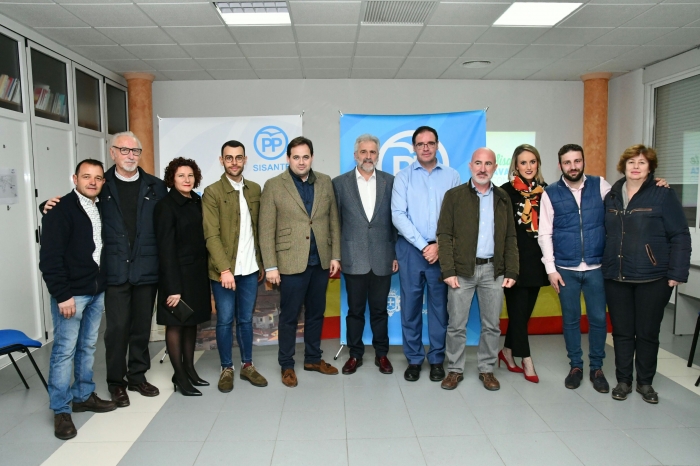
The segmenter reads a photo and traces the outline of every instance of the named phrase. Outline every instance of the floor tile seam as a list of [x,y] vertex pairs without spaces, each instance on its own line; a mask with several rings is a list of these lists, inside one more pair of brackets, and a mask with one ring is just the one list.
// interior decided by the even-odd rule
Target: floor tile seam
[[[501,462],[504,466],[508,464],[506,463],[505,459],[504,459],[496,446],[488,433],[484,432],[484,434],[492,449],[494,450],[498,457]],[[499,434],[495,434],[493,435],[497,435]]]
[[[574,458],[575,458],[580,462],[581,466],[585,466],[586,464],[583,459],[578,456],[569,446],[565,441],[558,436],[556,432],[552,431],[551,432],[558,441],[572,454]],[[493,435],[497,435],[499,434],[495,434]],[[490,438],[489,436],[489,440],[491,440]]]
[[665,463],[659,458],[655,455],[647,448],[630,435],[627,431],[623,429],[623,433],[632,441],[645,451],[661,465],[665,465],[667,463]]

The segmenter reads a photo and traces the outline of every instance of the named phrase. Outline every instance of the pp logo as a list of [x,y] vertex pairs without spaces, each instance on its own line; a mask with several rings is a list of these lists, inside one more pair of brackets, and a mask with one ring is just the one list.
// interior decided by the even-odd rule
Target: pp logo
[[391,288],[388,296],[387,305],[387,312],[390,318],[395,313],[400,311],[401,302],[400,298],[400,294],[397,289]]
[[[414,130],[406,130],[398,133],[392,136],[384,142],[380,149],[379,156],[378,165],[382,171],[395,175],[402,169],[408,166],[416,160],[416,156],[411,141]],[[449,156],[443,144],[439,142],[436,156],[438,161],[444,165],[449,166]]]
[[254,148],[258,155],[264,159],[269,160],[273,160],[278,158],[285,154],[288,142],[288,138],[286,134],[281,128],[274,126],[265,126],[258,131],[254,138]]

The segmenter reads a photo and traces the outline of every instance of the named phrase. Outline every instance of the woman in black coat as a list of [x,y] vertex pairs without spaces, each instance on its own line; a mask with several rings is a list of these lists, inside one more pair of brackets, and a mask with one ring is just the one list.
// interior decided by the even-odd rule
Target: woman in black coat
[[656,185],[654,173],[658,163],[655,150],[638,144],[625,150],[617,166],[618,171],[626,176],[616,182],[605,198],[606,244],[602,264],[606,296],[613,332],[617,385],[612,392],[612,399],[625,400],[632,389],[633,361],[636,367],[637,379],[636,390],[647,403],[658,403],[658,395],[651,385],[655,374],[661,321],[674,286],[687,281],[691,254],[691,239],[685,214],[674,190]]
[[[537,240],[538,233],[540,200],[546,186],[541,173],[541,158],[536,148],[526,143],[515,148],[509,171],[511,181],[501,186],[509,195],[512,201],[516,227],[520,269],[518,281],[513,287],[504,289],[509,320],[504,346],[498,356],[499,362],[503,361],[511,372],[523,372],[526,380],[535,383],[539,382],[531,356],[528,338],[528,323],[536,303],[540,288],[549,284],[547,274],[543,263],[541,250]],[[515,364],[514,357],[522,357],[522,368]]]
[[[193,385],[210,385],[197,375],[193,364],[197,324],[210,320],[211,310],[210,288],[208,276],[207,253],[203,229],[201,197],[192,190],[198,186],[202,178],[201,171],[192,159],[176,158],[170,162],[165,171],[164,181],[170,190],[167,196],[156,205],[154,215],[159,257],[159,274],[157,323],[166,326],[166,345],[174,371],[173,382],[177,390],[178,385],[183,395],[202,395]],[[195,312],[182,322],[174,313],[183,307],[182,301]]]

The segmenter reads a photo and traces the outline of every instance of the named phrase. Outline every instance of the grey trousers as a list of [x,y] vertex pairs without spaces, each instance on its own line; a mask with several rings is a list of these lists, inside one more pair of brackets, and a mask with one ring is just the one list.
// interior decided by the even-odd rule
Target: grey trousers
[[448,371],[452,372],[463,373],[465,364],[466,327],[469,317],[470,308],[475,290],[477,294],[480,311],[481,329],[480,340],[477,355],[477,365],[480,373],[492,373],[496,361],[499,347],[500,327],[500,315],[504,298],[502,286],[503,276],[493,278],[494,273],[493,264],[476,265],[474,277],[464,277],[458,276],[459,288],[455,289],[448,287],[448,299],[447,308],[449,320],[447,329],[446,344],[446,357],[448,361]]

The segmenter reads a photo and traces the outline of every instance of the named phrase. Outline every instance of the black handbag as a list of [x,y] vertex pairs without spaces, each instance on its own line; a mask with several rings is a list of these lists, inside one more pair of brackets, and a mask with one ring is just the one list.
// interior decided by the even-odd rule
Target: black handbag
[[194,313],[193,309],[188,305],[181,298],[176,306],[172,307],[166,305],[167,309],[171,312],[173,316],[177,318],[179,321],[184,322],[191,317]]

